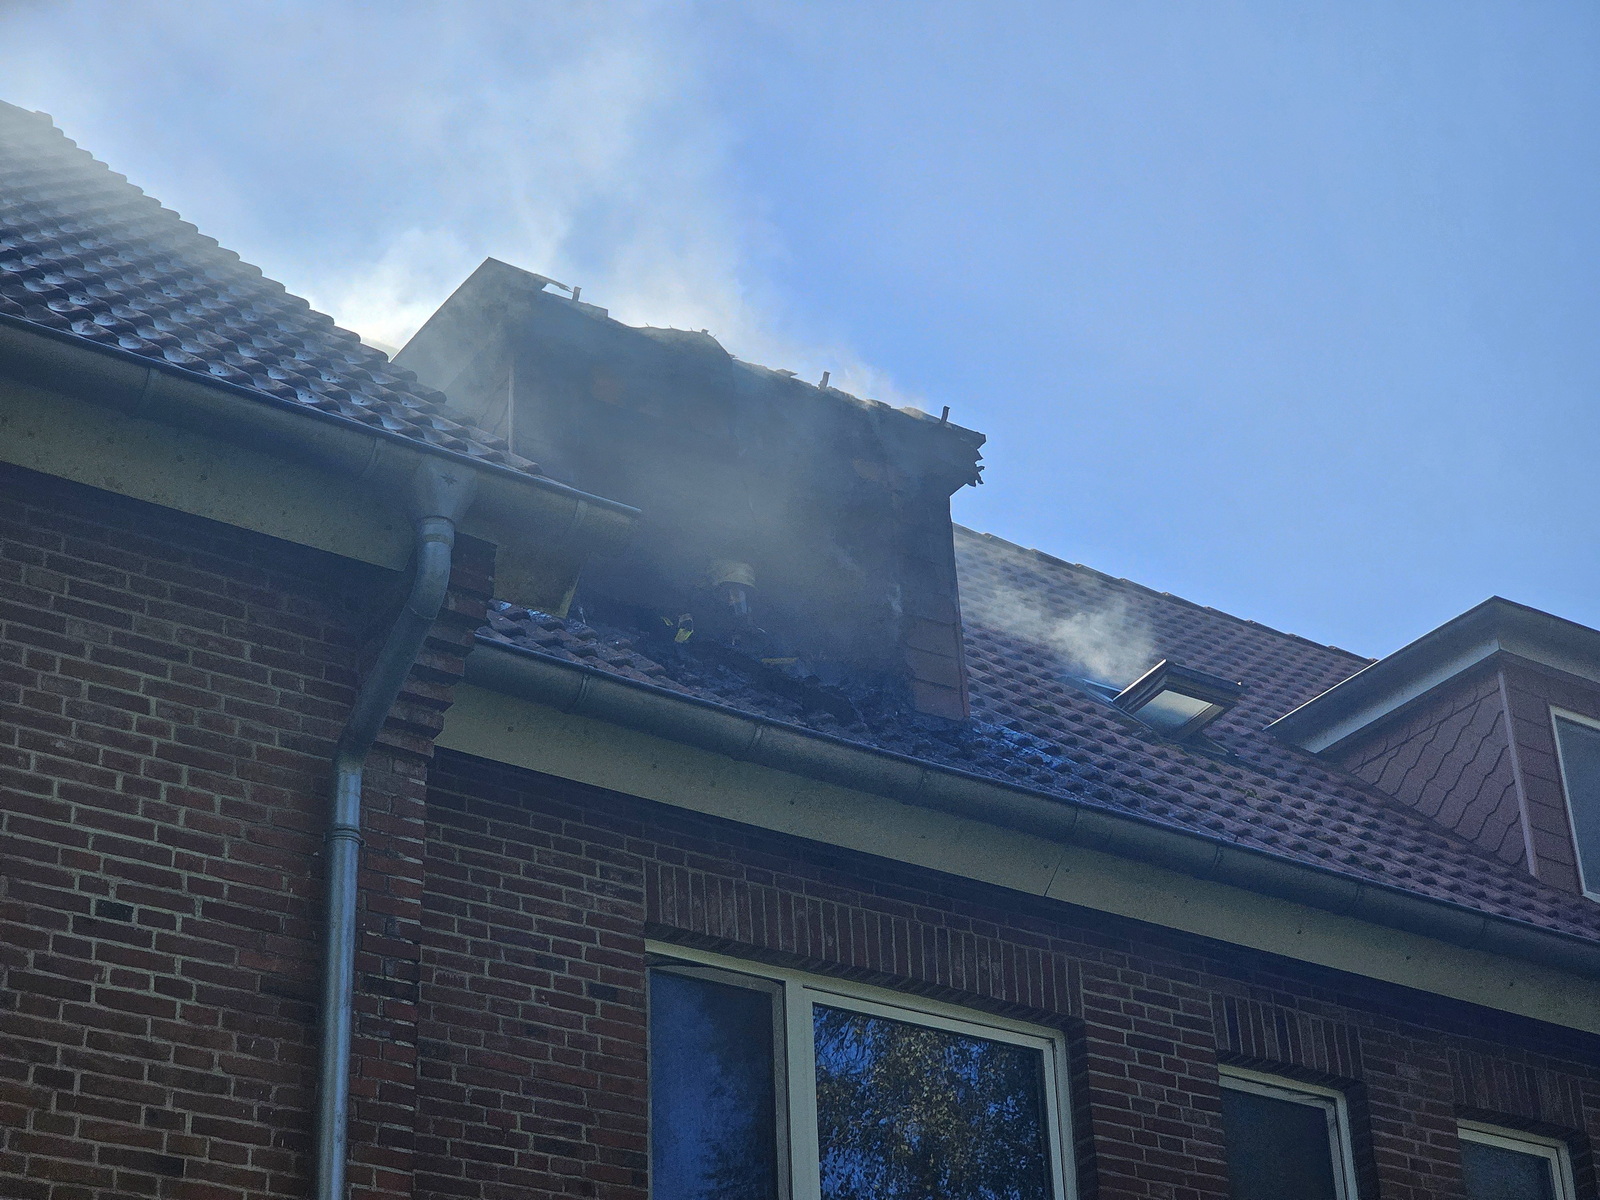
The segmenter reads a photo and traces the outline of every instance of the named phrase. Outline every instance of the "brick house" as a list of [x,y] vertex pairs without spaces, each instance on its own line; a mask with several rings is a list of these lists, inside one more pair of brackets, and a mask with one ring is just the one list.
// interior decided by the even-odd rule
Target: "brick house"
[[1595,1197],[1600,1076],[1600,632],[1494,599],[1376,663],[952,525],[948,497],[977,478],[981,434],[732,359],[708,334],[627,327],[545,278],[488,261],[391,363],[77,149],[42,116],[0,105],[0,753],[5,856],[0,889],[0,1194],[17,1200],[614,1197],[1332,1198]]

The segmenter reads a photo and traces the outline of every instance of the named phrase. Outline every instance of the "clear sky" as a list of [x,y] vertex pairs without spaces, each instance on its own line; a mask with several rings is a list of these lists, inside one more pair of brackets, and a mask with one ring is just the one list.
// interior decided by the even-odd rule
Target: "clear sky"
[[987,485],[955,497],[957,519],[1016,541],[1319,640],[1380,655],[1495,592],[1600,627],[1600,5],[1551,1],[1002,2],[488,3],[0,0],[0,98],[52,113],[72,138],[252,262],[365,336],[398,344],[486,254],[562,279],[625,321],[711,329],[735,355],[936,411],[989,434]]

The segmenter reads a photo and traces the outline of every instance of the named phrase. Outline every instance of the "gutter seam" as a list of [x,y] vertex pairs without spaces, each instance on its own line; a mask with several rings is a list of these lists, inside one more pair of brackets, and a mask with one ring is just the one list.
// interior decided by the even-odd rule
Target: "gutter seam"
[[141,417],[150,404],[154,393],[157,374],[153,365],[147,365],[139,396],[132,411],[132,416]]

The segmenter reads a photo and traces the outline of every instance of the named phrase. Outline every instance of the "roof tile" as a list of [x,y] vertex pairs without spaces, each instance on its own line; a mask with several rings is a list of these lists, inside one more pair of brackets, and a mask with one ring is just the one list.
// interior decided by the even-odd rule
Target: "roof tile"
[[[870,691],[774,686],[770,670],[643,630],[610,630],[516,609],[500,613],[480,636],[855,741],[1261,851],[1576,936],[1600,939],[1600,907],[1536,879],[1347,773],[1265,733],[1264,725],[1367,665],[1366,659],[958,527],[956,539],[973,715],[966,724],[923,718]],[[1110,609],[1150,663],[1162,657],[1246,683],[1239,705],[1209,728],[1213,751],[1173,744],[1114,708],[1074,680],[1082,671],[1050,637],[1049,622]],[[1025,616],[1015,620],[1018,596],[1027,602]],[[840,718],[840,700],[854,716]]]
[[515,455],[504,441],[449,417],[443,396],[270,279],[77,147],[44,117],[0,102],[0,314],[138,355],[167,367],[246,388],[279,402],[302,406],[486,463],[538,475],[538,466]]

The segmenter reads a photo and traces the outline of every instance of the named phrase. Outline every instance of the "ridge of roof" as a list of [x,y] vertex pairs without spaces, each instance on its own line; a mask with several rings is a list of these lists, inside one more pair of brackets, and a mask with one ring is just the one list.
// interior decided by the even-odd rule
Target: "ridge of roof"
[[363,426],[375,433],[418,443],[440,453],[528,476],[542,476],[537,465],[515,454],[505,442],[455,418],[446,411],[446,397],[372,347],[150,196],[66,136],[48,116],[0,102],[0,316],[52,335],[143,359],[165,371],[253,393],[261,398]]
[[1600,630],[1500,596],[1491,596],[1283,715],[1269,725],[1267,730],[1313,752],[1324,751],[1399,711],[1493,656],[1508,654],[1593,683],[1600,683]]
[[1103,583],[1120,585],[1157,600],[1176,604],[1205,613],[1321,651],[1330,651],[1367,666],[1379,660],[1330,644],[1324,643],[1210,606],[1121,577],[1115,576],[1084,564],[1072,562],[1032,547],[1026,547],[995,534],[976,530],[953,521],[954,532],[1001,546],[1021,554],[1032,556],[1049,565],[1084,573]]

